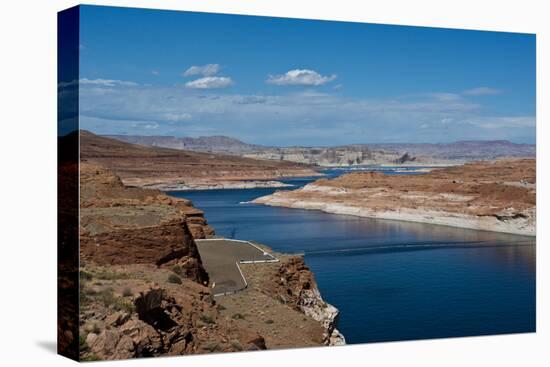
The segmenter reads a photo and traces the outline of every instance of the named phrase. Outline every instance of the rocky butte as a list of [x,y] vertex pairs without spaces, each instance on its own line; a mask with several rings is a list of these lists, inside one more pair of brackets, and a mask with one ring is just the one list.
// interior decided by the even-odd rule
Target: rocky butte
[[80,166],[80,294],[79,322],[80,360],[105,360],[168,355],[174,355],[344,344],[344,339],[335,328],[338,310],[322,300],[311,272],[300,257],[281,254],[279,263],[242,265],[250,287],[234,295],[214,298],[211,291],[211,282],[202,262],[195,240],[212,236],[215,232],[207,223],[202,212],[192,206],[190,201],[171,197],[157,190],[126,186],[116,173],[95,163],[82,162]]
[[326,212],[367,217],[408,221],[534,236],[536,217],[536,166],[535,159],[506,159],[502,160],[473,162],[459,166],[437,169],[427,174],[417,175],[388,175],[378,172],[354,173],[346,174],[333,179],[320,179],[299,189],[290,191],[278,191],[271,195],[258,198],[253,202],[260,204],[293,208],[321,210]]

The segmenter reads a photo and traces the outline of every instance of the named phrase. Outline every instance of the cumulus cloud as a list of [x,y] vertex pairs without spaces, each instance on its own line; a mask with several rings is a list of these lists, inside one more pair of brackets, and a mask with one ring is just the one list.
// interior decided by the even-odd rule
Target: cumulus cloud
[[199,75],[206,76],[210,76],[214,75],[218,73],[220,69],[220,65],[218,64],[205,64],[207,65],[196,66],[192,66],[187,69],[183,74],[184,77]]
[[269,75],[266,82],[270,84],[277,85],[291,85],[314,86],[318,86],[327,83],[336,79],[336,75],[324,76],[313,70],[305,69],[296,69],[288,71],[284,74],[278,75]]
[[463,94],[468,95],[474,96],[487,95],[493,95],[502,93],[502,91],[498,89],[486,87],[479,87],[470,89],[464,91]]
[[225,88],[231,86],[234,82],[228,77],[205,77],[192,81],[188,82],[184,85],[188,88],[197,89],[214,89]]

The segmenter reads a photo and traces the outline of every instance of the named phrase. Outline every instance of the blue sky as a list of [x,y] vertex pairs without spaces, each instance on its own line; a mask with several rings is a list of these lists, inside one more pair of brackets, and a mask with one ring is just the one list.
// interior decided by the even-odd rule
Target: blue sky
[[535,141],[535,35],[274,18],[85,6],[81,8],[80,63],[80,127],[102,134],[170,135],[181,136],[229,135],[252,143],[271,145],[330,145],[358,143],[403,142],[447,142],[459,140],[501,139],[531,143]]

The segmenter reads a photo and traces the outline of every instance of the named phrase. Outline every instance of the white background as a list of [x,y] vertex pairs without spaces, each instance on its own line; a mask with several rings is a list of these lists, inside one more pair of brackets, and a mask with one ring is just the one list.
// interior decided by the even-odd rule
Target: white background
[[[61,0],[22,1],[2,1],[0,16],[0,87],[2,91],[0,102],[0,160],[1,209],[0,234],[0,364],[4,366],[23,365],[66,365],[74,363],[55,354],[56,326],[56,25],[56,12],[78,3]],[[543,142],[550,138],[546,125],[549,97],[549,12],[544,7],[544,1],[418,0],[384,1],[375,5],[362,1],[249,0],[201,1],[162,1],[112,0],[87,2],[98,4],[324,19],[537,33],[537,97],[538,203],[537,272],[537,333],[519,335],[386,343],[342,347],[162,358],[116,362],[110,365],[169,366],[220,366],[343,365],[449,366],[482,365],[489,366],[548,365],[550,358],[549,318],[548,251],[549,206],[548,169],[543,167],[548,161],[548,151]]]

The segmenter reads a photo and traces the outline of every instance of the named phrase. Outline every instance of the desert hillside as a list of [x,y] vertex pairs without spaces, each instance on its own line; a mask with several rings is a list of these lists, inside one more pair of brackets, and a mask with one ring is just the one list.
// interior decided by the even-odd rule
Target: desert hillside
[[534,144],[519,144],[504,140],[483,141],[459,141],[451,143],[396,143],[374,144],[353,144],[329,147],[302,146],[272,147],[246,143],[237,139],[225,136],[207,136],[195,138],[189,137],[122,135],[113,135],[108,137],[125,142],[147,146],[160,147],[201,152],[220,153],[259,159],[267,159],[275,161],[288,161],[327,167],[334,166],[381,165],[405,164],[420,165],[453,165],[471,161],[510,157],[534,157],[536,149]]
[[[101,165],[115,171],[121,178],[125,185],[166,189],[214,188],[235,187],[247,187],[251,185],[251,181],[260,181],[256,185],[269,185],[265,180],[275,180],[286,177],[298,177],[318,175],[310,166],[297,163],[255,159],[236,156],[171,149],[156,147],[150,147],[122,142],[118,140],[99,136],[86,131],[80,131],[80,144],[81,160]],[[277,182],[271,182],[275,187]]]
[[281,262],[243,266],[249,285],[247,289],[231,296],[214,298],[211,290],[213,284],[204,266],[195,240],[212,236],[215,232],[206,222],[203,212],[193,207],[189,200],[174,198],[156,190],[125,186],[117,175],[110,170],[89,162],[81,162],[80,167],[80,311],[79,316],[80,360],[106,360],[156,356],[268,349],[272,348],[317,346],[343,342],[343,338],[333,338],[337,310],[323,301],[315,284],[314,277],[301,258],[291,255],[277,254]]

